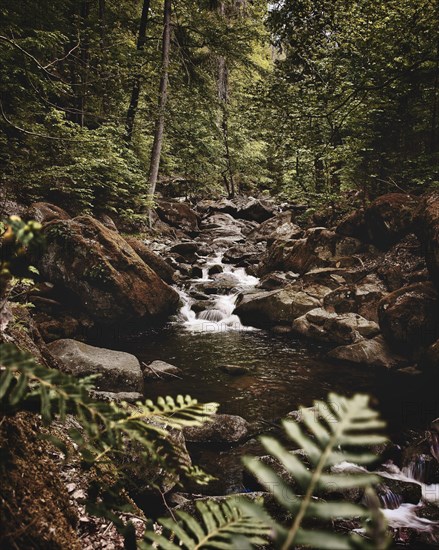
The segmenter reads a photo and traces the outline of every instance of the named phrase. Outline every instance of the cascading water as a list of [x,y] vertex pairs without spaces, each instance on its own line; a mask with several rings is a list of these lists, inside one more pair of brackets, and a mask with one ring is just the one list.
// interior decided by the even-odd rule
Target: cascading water
[[[252,327],[247,327],[242,324],[238,316],[232,314],[240,291],[248,291],[255,287],[259,279],[246,273],[244,268],[223,263],[223,252],[207,259],[202,269],[202,277],[190,280],[190,290],[186,290],[178,290],[183,304],[175,321],[181,323],[187,330],[203,332],[223,332],[236,330],[241,331],[256,330]],[[213,266],[218,266],[223,274],[229,275],[237,284],[226,294],[212,294],[206,302],[206,308],[198,313],[191,308],[196,301],[190,294],[191,290],[202,290],[204,284],[215,283],[215,275],[209,277],[209,269]]]

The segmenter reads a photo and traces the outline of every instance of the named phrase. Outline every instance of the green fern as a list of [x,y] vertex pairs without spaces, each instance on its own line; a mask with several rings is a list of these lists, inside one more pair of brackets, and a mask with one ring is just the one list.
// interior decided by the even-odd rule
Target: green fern
[[[380,550],[387,548],[388,540],[384,519],[379,510],[379,501],[371,488],[377,480],[375,476],[367,474],[351,475],[336,474],[326,471],[331,467],[346,460],[365,465],[377,459],[374,454],[361,452],[361,446],[384,443],[387,439],[375,432],[384,426],[377,413],[369,408],[367,396],[357,395],[349,399],[331,393],[328,403],[316,402],[313,409],[300,409],[307,434],[297,422],[284,420],[285,435],[306,452],[312,466],[311,472],[296,455],[290,452],[273,437],[261,437],[262,442],[267,451],[284,466],[285,470],[294,477],[303,492],[303,496],[297,496],[284,480],[271,469],[256,458],[244,458],[245,465],[294,519],[290,528],[284,527],[268,514],[263,505],[244,497],[232,498],[221,507],[213,501],[195,503],[202,522],[182,511],[175,512],[178,520],[162,519],[159,524],[162,532],[147,532],[144,540],[163,550],[210,548],[232,549],[238,547],[242,550],[266,543],[263,537],[271,533],[276,547],[285,550],[300,546],[333,550],[369,549]],[[365,529],[365,538],[358,535],[341,535],[323,530],[303,528],[304,519],[311,519],[326,522],[336,519],[368,519]],[[364,488],[368,498],[369,508],[347,502],[328,502],[315,496],[335,488],[342,489]],[[151,548],[143,543],[142,549]]]
[[161,519],[159,528],[161,532],[148,531],[144,536],[144,541],[139,544],[140,550],[149,550],[152,542],[155,548],[166,550],[197,550],[203,548],[220,549],[245,548],[240,541],[247,545],[261,545],[266,544],[269,533],[269,527],[242,511],[238,504],[240,499],[232,497],[219,504],[211,500],[196,502],[195,506],[202,519],[202,523],[186,512],[179,510],[175,512],[176,519],[167,518]]
[[[387,538],[383,535],[384,525],[379,512],[361,506],[347,502],[330,502],[314,498],[328,490],[344,490],[362,487],[366,490],[378,481],[375,476],[368,474],[345,475],[327,472],[329,468],[344,461],[366,464],[373,462],[376,458],[373,454],[361,452],[361,447],[385,442],[386,438],[375,433],[384,426],[377,413],[369,408],[369,398],[364,395],[356,395],[350,399],[334,394],[329,394],[329,403],[315,402],[313,409],[301,409],[302,418],[306,433],[298,423],[288,420],[282,422],[288,438],[305,451],[312,465],[311,472],[296,455],[291,453],[273,437],[262,437],[261,440],[265,448],[297,481],[303,496],[297,496],[289,486],[270,468],[255,458],[244,458],[246,466],[266,489],[271,492],[281,506],[293,515],[294,519],[289,529],[280,525],[258,504],[243,501],[241,505],[243,511],[274,527],[276,545],[283,550],[304,546],[331,550],[360,548],[381,549],[387,547]],[[308,518],[323,520],[360,518],[369,520],[368,535],[375,535],[372,543],[357,535],[346,536],[323,530],[303,528],[303,522]]]
[[[186,456],[180,453],[169,439],[167,428],[181,429],[186,426],[197,426],[206,421],[217,411],[217,403],[200,404],[189,396],[159,398],[156,404],[149,400],[144,403],[138,402],[134,407],[124,403],[117,405],[92,399],[89,394],[95,377],[88,377],[80,380],[54,369],[49,369],[40,365],[29,355],[22,352],[12,345],[6,344],[0,346],[0,362],[2,366],[0,378],[0,405],[2,413],[9,416],[23,410],[40,413],[46,426],[56,418],[64,422],[68,413],[73,414],[80,424],[81,429],[69,429],[69,435],[76,444],[84,462],[90,465],[106,460],[118,453],[125,453],[127,440],[136,442],[140,448],[140,454],[150,461],[156,461],[164,465],[167,471],[177,471],[184,476],[194,478],[198,483],[206,484],[211,478],[199,469],[187,463]],[[66,447],[60,440],[50,437],[51,441],[66,452]]]

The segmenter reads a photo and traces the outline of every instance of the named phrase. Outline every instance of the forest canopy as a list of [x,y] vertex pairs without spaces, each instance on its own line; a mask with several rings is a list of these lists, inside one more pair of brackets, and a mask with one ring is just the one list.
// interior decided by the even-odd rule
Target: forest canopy
[[[108,0],[43,0],[36,2],[2,0],[0,37],[1,65],[1,116],[0,159],[3,166],[2,183],[28,201],[44,199],[56,202],[68,201],[73,210],[122,210],[132,215],[145,209],[150,198],[153,157],[158,167],[158,192],[172,196],[202,197],[207,194],[267,193],[289,199],[325,202],[353,188],[366,199],[387,191],[414,191],[438,184],[439,8],[434,0],[345,1],[337,0],[290,0],[268,4],[260,0],[181,0],[175,2]],[[166,27],[169,44],[166,52]]]

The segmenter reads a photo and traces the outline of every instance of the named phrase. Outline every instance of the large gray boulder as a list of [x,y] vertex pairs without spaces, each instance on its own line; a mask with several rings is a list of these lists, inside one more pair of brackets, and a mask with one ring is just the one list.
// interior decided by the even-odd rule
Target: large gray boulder
[[368,320],[357,314],[353,313],[337,314],[333,312],[329,312],[322,308],[317,308],[308,312],[304,315],[294,320],[292,327],[293,331],[308,338],[330,343],[347,344],[355,343],[365,338],[371,338],[379,334],[379,326],[374,322]]
[[[321,304],[321,297],[317,296],[315,292],[307,292],[307,289],[294,284],[277,290],[260,292],[244,295],[239,301],[234,313],[240,317],[241,321],[245,324],[262,328],[282,324],[291,324],[296,318],[313,309],[318,308]],[[330,288],[325,291],[329,292]]]
[[211,421],[206,422],[200,426],[184,428],[183,433],[187,442],[196,443],[225,444],[230,444],[237,443],[245,439],[249,433],[249,424],[245,419],[236,415],[222,414],[218,414],[211,417]]
[[79,378],[95,374],[102,375],[95,380],[96,390],[114,392],[143,392],[143,377],[139,361],[135,356],[128,353],[96,347],[71,339],[63,339],[52,342],[48,346],[50,351],[64,367],[66,371]]
[[365,339],[352,344],[338,347],[328,353],[329,357],[335,359],[351,363],[394,369],[403,368],[408,365],[408,360],[393,353],[385,342],[384,338],[380,335],[372,339]]

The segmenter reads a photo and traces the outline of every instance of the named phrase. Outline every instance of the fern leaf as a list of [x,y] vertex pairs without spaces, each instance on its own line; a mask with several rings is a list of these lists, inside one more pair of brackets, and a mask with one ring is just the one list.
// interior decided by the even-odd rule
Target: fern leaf
[[[290,452],[273,437],[261,437],[262,443],[269,453],[278,460],[288,473],[294,477],[304,492],[304,497],[298,497],[270,467],[257,460],[245,458],[244,462],[247,467],[276,499],[283,508],[295,514],[294,520],[288,531],[282,530],[276,523],[275,531],[281,550],[287,550],[297,545],[303,545],[334,550],[352,549],[362,542],[358,537],[337,535],[324,530],[311,532],[303,529],[302,524],[306,516],[325,521],[335,518],[370,518],[370,512],[362,506],[349,503],[333,503],[314,499],[314,495],[322,490],[342,490],[361,487],[368,488],[378,481],[376,477],[370,474],[336,474],[327,472],[330,467],[347,460],[363,464],[371,463],[375,458],[374,454],[351,450],[362,446],[385,442],[386,438],[375,432],[384,426],[377,413],[369,408],[367,396],[357,395],[350,399],[330,393],[327,403],[315,402],[313,409],[301,409],[302,427],[296,422],[289,420],[282,422],[287,435],[293,442],[304,450],[309,458],[313,468],[310,472],[297,456]],[[249,507],[246,503],[242,509],[261,520],[263,516],[257,512],[258,505]],[[265,519],[266,525],[273,525],[272,520]],[[348,451],[344,451],[343,446],[349,447]]]
[[[187,550],[196,550],[205,548],[231,550],[231,542],[234,538],[244,536],[250,544],[258,545],[265,544],[270,529],[259,520],[253,518],[241,510],[237,503],[240,499],[232,497],[219,504],[209,500],[196,502],[196,507],[201,521],[183,511],[176,511],[175,514],[179,521],[177,522],[168,518],[160,520],[160,525],[170,534],[170,538],[175,537],[172,541],[162,535],[157,537],[157,533],[147,532],[144,537],[146,541],[154,542],[158,549],[168,550],[175,550],[183,548]],[[144,544],[142,548],[147,548]]]

